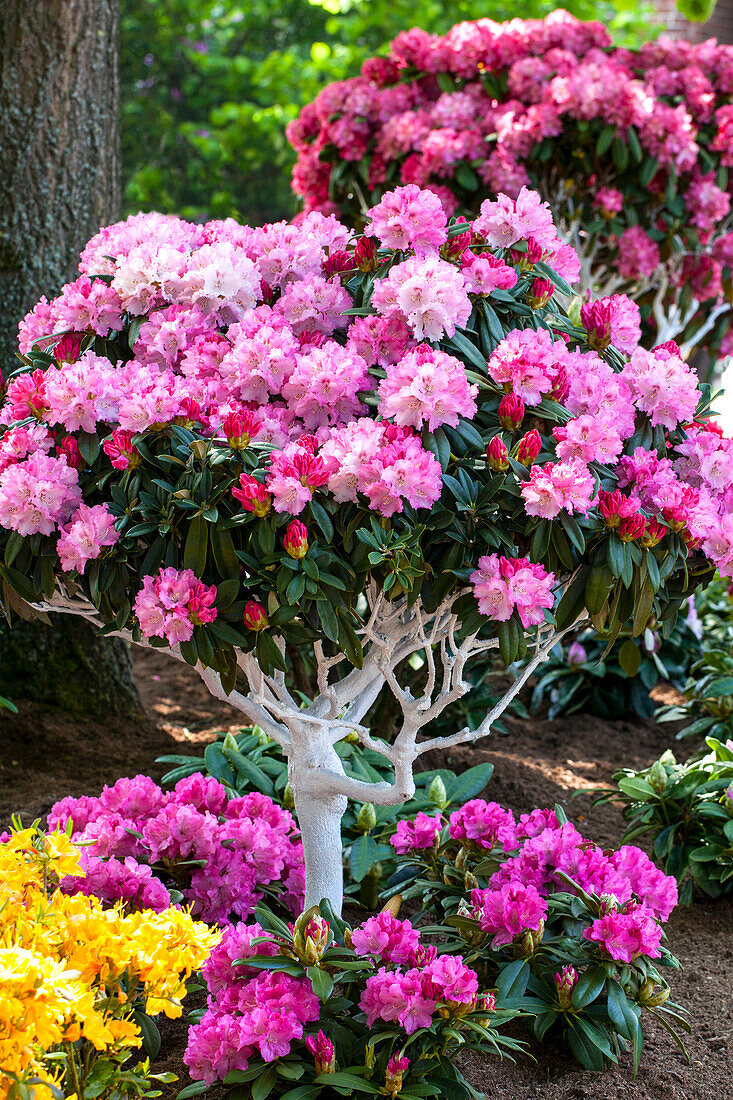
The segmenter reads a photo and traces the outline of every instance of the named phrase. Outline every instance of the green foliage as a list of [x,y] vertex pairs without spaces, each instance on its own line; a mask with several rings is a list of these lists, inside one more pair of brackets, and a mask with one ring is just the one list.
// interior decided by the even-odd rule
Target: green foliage
[[587,713],[612,719],[625,717],[631,712],[640,717],[652,717],[655,705],[649,693],[661,679],[681,689],[691,664],[702,650],[702,643],[691,627],[688,617],[679,616],[670,636],[663,640],[657,632],[647,628],[641,637],[633,638],[624,630],[607,654],[607,639],[585,630],[571,646],[559,644],[552,652],[533,689],[530,708],[534,715],[549,701],[548,717],[553,719],[562,714]]
[[599,802],[611,801],[623,805],[623,817],[628,823],[624,841],[647,835],[652,839],[654,854],[667,873],[676,877],[680,885],[680,901],[690,905],[696,890],[714,898],[733,894],[733,745],[709,736],[706,740],[709,752],[699,753],[683,764],[679,764],[668,750],[651,767],[638,771],[625,769],[613,775],[618,789],[605,791]]
[[677,8],[684,17],[693,22],[706,23],[712,16],[716,7],[717,0],[677,0]]
[[689,677],[683,687],[684,699],[679,703],[665,705],[657,710],[656,717],[659,722],[676,722],[683,721],[687,723],[677,734],[677,739],[689,736],[705,736],[724,741],[733,736],[733,606],[726,583],[718,581],[700,596],[700,616],[703,634],[703,654],[692,664]]
[[[327,83],[355,75],[364,59],[383,49],[398,32],[416,24],[434,33],[445,33],[454,22],[487,16],[500,21],[518,13],[507,1],[460,0],[448,6],[432,0],[282,0],[274,7],[259,0],[121,0],[120,69],[123,180],[126,212],[156,209],[194,219],[235,216],[253,223],[292,217],[296,207],[288,182],[294,154],[285,139],[285,126]],[[567,0],[566,7],[579,18],[604,20],[615,32],[617,41],[630,45],[649,34],[651,5],[638,5],[628,0],[596,3],[591,0]],[[522,8],[522,18],[543,17],[557,6],[550,0],[532,0]]]
[[[420,811],[432,814],[456,808],[483,792],[493,772],[493,764],[482,763],[458,775],[445,768],[415,774],[415,797],[405,804],[396,807],[349,804],[342,820],[342,832],[345,872],[345,894],[370,909],[375,908],[381,887],[396,869],[395,850],[387,841],[398,818],[411,818]],[[209,774],[222,783],[231,797],[238,797],[255,789],[272,798],[288,809],[293,810],[293,798],[288,784],[287,763],[277,745],[256,727],[237,734],[220,734],[218,740],[207,747],[204,756],[164,755],[157,762],[174,765],[162,779],[163,785],[172,785],[194,773]],[[385,758],[375,751],[361,746],[355,738],[336,743],[335,748],[349,776],[365,782],[391,782],[392,771]]]

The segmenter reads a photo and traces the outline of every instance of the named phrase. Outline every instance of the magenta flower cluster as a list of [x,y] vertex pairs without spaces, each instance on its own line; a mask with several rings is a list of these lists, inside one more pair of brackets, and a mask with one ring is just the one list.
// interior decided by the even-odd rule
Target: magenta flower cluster
[[49,828],[71,826],[73,839],[81,843],[85,878],[64,878],[61,888],[70,893],[93,894],[109,904],[119,900],[137,909],[148,908],[159,911],[171,905],[171,889],[179,890],[194,915],[209,922],[221,923],[248,918],[267,887],[278,886],[283,904],[296,913],[302,903],[304,883],[303,847],[292,815],[266,796],[256,792],[229,800],[224,787],[216,779],[197,774],[179,781],[171,792],[165,792],[146,775],[120,779],[97,797],[66,798],[56,803],[48,816]]
[[627,963],[639,956],[659,957],[662,928],[678,901],[677,880],[661,872],[641,849],[628,845],[608,854],[584,838],[571,823],[560,824],[554,811],[537,809],[516,819],[512,813],[495,802],[473,799],[447,818],[417,814],[414,820],[399,822],[390,843],[403,855],[436,847],[447,823],[447,837],[468,851],[490,851],[499,864],[485,887],[471,890],[469,911],[497,949],[510,944],[528,931],[541,933],[553,894],[572,893],[575,887],[601,898],[602,912],[583,932],[584,938],[597,944],[604,956]]
[[[277,955],[277,946],[266,941],[266,933],[260,925],[240,923],[227,929],[201,970],[209,990],[207,1009],[200,1021],[189,1030],[188,1044],[184,1059],[192,1078],[211,1084],[234,1070],[246,1070],[253,1055],[258,1054],[266,1061],[273,1061],[289,1054],[293,1041],[303,1038],[304,1026],[319,1019],[320,1005],[309,980],[275,972],[262,972],[244,963],[234,966],[234,962],[256,955]],[[252,940],[262,937],[264,941],[253,945]]]
[[[307,1051],[334,1069],[334,1047],[321,1032],[304,1035],[305,1028],[319,1021],[321,1008],[309,981],[280,972],[262,971],[246,963],[248,958],[278,954],[278,948],[259,924],[240,924],[227,928],[201,971],[208,988],[207,1008],[200,1022],[190,1029],[185,1061],[193,1079],[212,1083],[233,1070],[245,1071],[256,1053],[268,1062],[288,1055],[294,1043],[304,1038]],[[422,946],[419,933],[408,920],[401,921],[385,911],[370,918],[350,933],[350,944],[357,958],[365,959],[367,970],[358,1005],[370,1029],[381,1023],[399,1026],[409,1036],[420,1028],[428,1028],[442,1013],[469,1010],[477,1005],[478,977],[458,956],[438,956],[435,948]]]

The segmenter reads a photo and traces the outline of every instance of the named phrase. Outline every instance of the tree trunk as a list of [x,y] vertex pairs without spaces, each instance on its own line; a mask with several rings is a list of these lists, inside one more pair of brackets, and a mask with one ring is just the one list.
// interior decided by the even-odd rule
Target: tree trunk
[[[118,0],[2,0],[0,7],[0,299],[0,367],[5,377],[16,367],[17,324],[42,296],[53,297],[65,282],[76,277],[79,251],[100,226],[119,217],[118,147],[118,79],[117,66]],[[120,668],[129,681],[122,695],[130,693],[129,656],[119,640],[96,639],[91,628],[63,620],[54,623],[57,647],[89,658],[67,662],[68,675],[73,678],[80,698],[87,684],[92,710],[99,695],[101,669],[110,695],[116,683],[111,670]],[[17,670],[9,695],[27,695],[29,682],[43,683],[44,665],[36,666],[25,687],[23,683],[31,656],[43,662],[48,651],[48,626],[20,624],[20,629],[4,638],[2,656]],[[54,675],[52,663],[46,671],[49,678]]]
[[343,773],[343,765],[331,743],[327,729],[312,725],[304,736],[291,728],[293,742],[288,763],[288,776],[294,799],[296,816],[302,839],[306,879],[304,911],[327,898],[336,914],[341,915],[343,900],[343,865],[341,821],[347,806],[347,798],[343,795],[332,793],[324,781],[324,770]]
[[103,718],[113,715],[128,715],[143,711],[132,677],[128,646],[119,639],[97,639],[89,624],[73,616],[56,616],[51,625],[14,619],[12,629],[6,624],[0,624],[0,694],[16,702],[25,699],[74,715]]

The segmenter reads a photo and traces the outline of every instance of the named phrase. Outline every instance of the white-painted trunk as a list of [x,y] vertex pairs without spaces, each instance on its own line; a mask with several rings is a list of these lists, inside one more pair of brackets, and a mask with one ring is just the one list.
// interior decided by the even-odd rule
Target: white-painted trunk
[[308,794],[295,797],[295,808],[302,839],[306,877],[304,908],[307,909],[327,898],[337,916],[341,914],[343,899],[343,878],[341,820],[347,806],[347,798],[341,794],[330,796]]
[[327,898],[337,915],[341,915],[343,900],[343,865],[341,823],[348,801],[346,796],[333,790],[329,778],[334,775],[344,775],[342,763],[331,743],[325,723],[323,728],[311,726],[303,736],[295,734],[288,764],[289,781],[294,797],[296,815],[302,839],[306,878],[304,908],[307,909]]

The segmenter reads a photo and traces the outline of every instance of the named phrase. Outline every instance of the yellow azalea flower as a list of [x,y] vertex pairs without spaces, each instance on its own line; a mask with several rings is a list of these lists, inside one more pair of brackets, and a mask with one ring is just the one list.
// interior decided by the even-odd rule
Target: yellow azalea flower
[[58,831],[46,835],[44,839],[44,854],[48,856],[51,862],[51,868],[59,878],[66,876],[84,876],[85,872],[80,865],[80,851],[78,846],[73,843],[66,833]]

